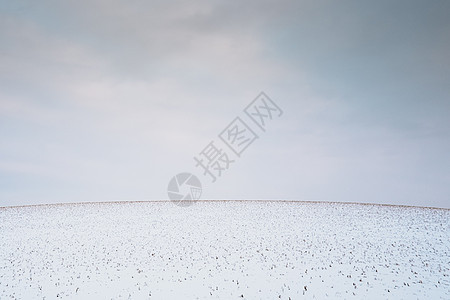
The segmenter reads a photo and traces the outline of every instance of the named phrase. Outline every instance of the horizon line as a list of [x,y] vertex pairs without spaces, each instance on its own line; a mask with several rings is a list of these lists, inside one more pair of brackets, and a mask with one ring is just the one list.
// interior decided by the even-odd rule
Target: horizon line
[[[287,203],[291,202],[306,203],[314,203],[343,204],[363,205],[382,206],[404,207],[415,208],[440,209],[446,210],[450,210],[450,208],[427,206],[411,205],[380,203],[348,202],[339,201],[317,200],[303,200],[273,199],[207,199],[203,200],[196,200],[192,202],[199,202],[278,202]],[[4,206],[0,206],[0,209],[43,206],[64,205],[72,205],[95,204],[105,204],[128,203],[141,203],[172,202],[172,200],[161,200],[117,200],[74,202],[46,203],[34,204],[16,205]]]

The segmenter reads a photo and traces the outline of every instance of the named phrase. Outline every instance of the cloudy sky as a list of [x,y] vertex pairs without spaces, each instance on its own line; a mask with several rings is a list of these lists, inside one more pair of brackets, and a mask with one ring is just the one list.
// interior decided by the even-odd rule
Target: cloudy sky
[[[198,176],[203,186],[203,199],[287,199],[361,202],[450,207],[450,1],[205,1],[152,1],[98,0],[52,1],[0,0],[0,206],[47,203],[120,200],[146,200],[167,199],[167,183],[177,173],[190,172]],[[271,121],[266,132],[258,131],[259,138],[213,183],[192,160],[213,140],[220,146],[218,135],[262,90],[285,111],[282,116]]]

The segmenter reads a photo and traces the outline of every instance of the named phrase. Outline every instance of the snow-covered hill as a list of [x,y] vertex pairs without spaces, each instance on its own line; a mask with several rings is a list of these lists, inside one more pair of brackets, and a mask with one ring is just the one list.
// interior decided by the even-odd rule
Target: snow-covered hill
[[45,299],[66,298],[93,299],[127,298],[136,299],[300,299],[304,298],[407,299],[450,299],[450,210],[407,207],[326,203],[281,202],[199,202],[190,207],[179,207],[169,202],[141,202],[58,205],[0,208],[0,298]]

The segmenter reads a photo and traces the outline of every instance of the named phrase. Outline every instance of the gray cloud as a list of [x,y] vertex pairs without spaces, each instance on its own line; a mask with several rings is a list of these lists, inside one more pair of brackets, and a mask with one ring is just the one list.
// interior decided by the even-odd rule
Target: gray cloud
[[219,1],[96,1],[42,2],[20,1],[0,4],[0,180],[0,198],[5,205],[30,203],[99,200],[166,198],[164,190],[169,178],[179,171],[197,171],[191,158],[222,130],[260,90],[264,90],[284,108],[285,115],[213,186],[204,178],[205,196],[212,198],[278,198],[389,203],[448,207],[450,179],[448,102],[450,70],[450,26],[446,14],[450,9],[447,1],[423,2],[419,1],[362,3],[354,2],[253,1],[242,3]]

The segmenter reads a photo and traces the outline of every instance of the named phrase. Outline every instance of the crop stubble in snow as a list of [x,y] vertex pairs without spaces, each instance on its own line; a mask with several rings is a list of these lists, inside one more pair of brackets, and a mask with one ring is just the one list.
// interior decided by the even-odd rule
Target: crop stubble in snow
[[198,298],[247,299],[350,298],[378,299],[382,298],[435,299],[450,299],[450,210],[406,207],[331,203],[285,202],[199,202],[190,207],[178,207],[169,202],[143,202],[72,204],[5,208],[0,208],[0,298],[73,298],[88,299],[117,298],[193,299]]

